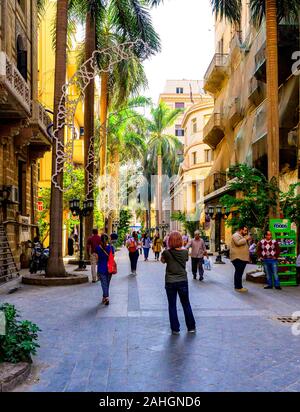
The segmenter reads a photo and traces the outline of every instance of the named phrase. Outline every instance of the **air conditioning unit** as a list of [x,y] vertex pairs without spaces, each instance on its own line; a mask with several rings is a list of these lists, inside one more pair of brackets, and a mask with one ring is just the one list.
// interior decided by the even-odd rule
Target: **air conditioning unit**
[[19,203],[19,188],[16,186],[12,186],[10,197],[10,201],[14,203]]

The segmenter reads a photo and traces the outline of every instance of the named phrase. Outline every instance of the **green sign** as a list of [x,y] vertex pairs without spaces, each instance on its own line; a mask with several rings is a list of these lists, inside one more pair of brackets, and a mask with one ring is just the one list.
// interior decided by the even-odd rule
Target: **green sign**
[[270,222],[270,231],[273,232],[289,232],[291,229],[291,221],[288,219],[271,219]]

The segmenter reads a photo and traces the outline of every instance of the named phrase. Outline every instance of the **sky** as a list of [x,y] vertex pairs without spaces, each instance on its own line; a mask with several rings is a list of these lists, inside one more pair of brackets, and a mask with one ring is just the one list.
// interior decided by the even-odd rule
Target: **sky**
[[210,4],[210,0],[164,0],[164,4],[159,6],[151,11],[154,26],[161,38],[162,52],[144,63],[145,69],[149,84],[149,89],[143,93],[152,98],[154,104],[158,102],[159,94],[163,91],[166,80],[181,79],[202,80],[214,53],[214,21]]

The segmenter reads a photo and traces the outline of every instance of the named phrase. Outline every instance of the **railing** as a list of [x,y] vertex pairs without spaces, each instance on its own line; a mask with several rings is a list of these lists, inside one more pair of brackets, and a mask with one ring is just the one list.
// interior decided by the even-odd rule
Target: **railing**
[[213,58],[205,74],[204,79],[206,82],[210,76],[212,72],[215,67],[225,67],[227,63],[228,58],[228,54],[216,53]]
[[31,98],[30,100],[30,88],[27,83],[13,63],[11,63],[7,56],[5,52],[0,52],[0,82],[4,84],[6,88],[8,88],[13,95],[17,98],[19,102],[27,112],[30,115]]
[[220,173],[215,173],[213,176],[213,182],[214,190],[217,190],[225,186],[226,186],[227,181],[227,177],[225,172],[218,172]]
[[221,113],[213,113],[204,128],[204,136],[210,132],[214,127],[218,127],[222,128],[223,126],[223,117]]
[[33,122],[38,124],[39,127],[43,133],[48,139],[52,140],[47,131],[48,126],[51,124],[51,120],[48,114],[43,106],[37,101],[32,101],[31,108],[32,120]]

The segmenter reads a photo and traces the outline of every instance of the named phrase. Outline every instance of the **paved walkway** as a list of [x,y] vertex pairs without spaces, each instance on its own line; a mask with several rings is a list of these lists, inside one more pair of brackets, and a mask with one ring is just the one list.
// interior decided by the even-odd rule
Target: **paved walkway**
[[22,316],[35,322],[41,327],[40,342],[41,347],[34,359],[34,373],[25,385],[18,387],[19,391],[245,391],[300,391],[300,337],[292,334],[291,326],[274,319],[278,316],[291,316],[293,312],[300,311],[300,287],[285,288],[281,291],[273,290],[263,290],[262,285],[248,284],[249,294],[239,294],[232,289],[233,268],[231,264],[214,266],[212,271],[206,272],[204,282],[193,280],[189,272],[191,300],[197,324],[197,335],[186,334],[182,312],[180,308],[181,336],[170,336],[166,298],[164,288],[164,265],[153,261],[153,254],[148,262],[139,262],[137,277],[128,277],[129,267],[126,253],[123,249],[118,255],[119,274],[113,278],[111,286],[111,304],[107,308],[100,304],[101,295],[100,284],[87,284],[79,286],[50,288],[23,286],[15,293],[7,295],[7,289],[0,287],[0,300],[15,304],[22,312]]

